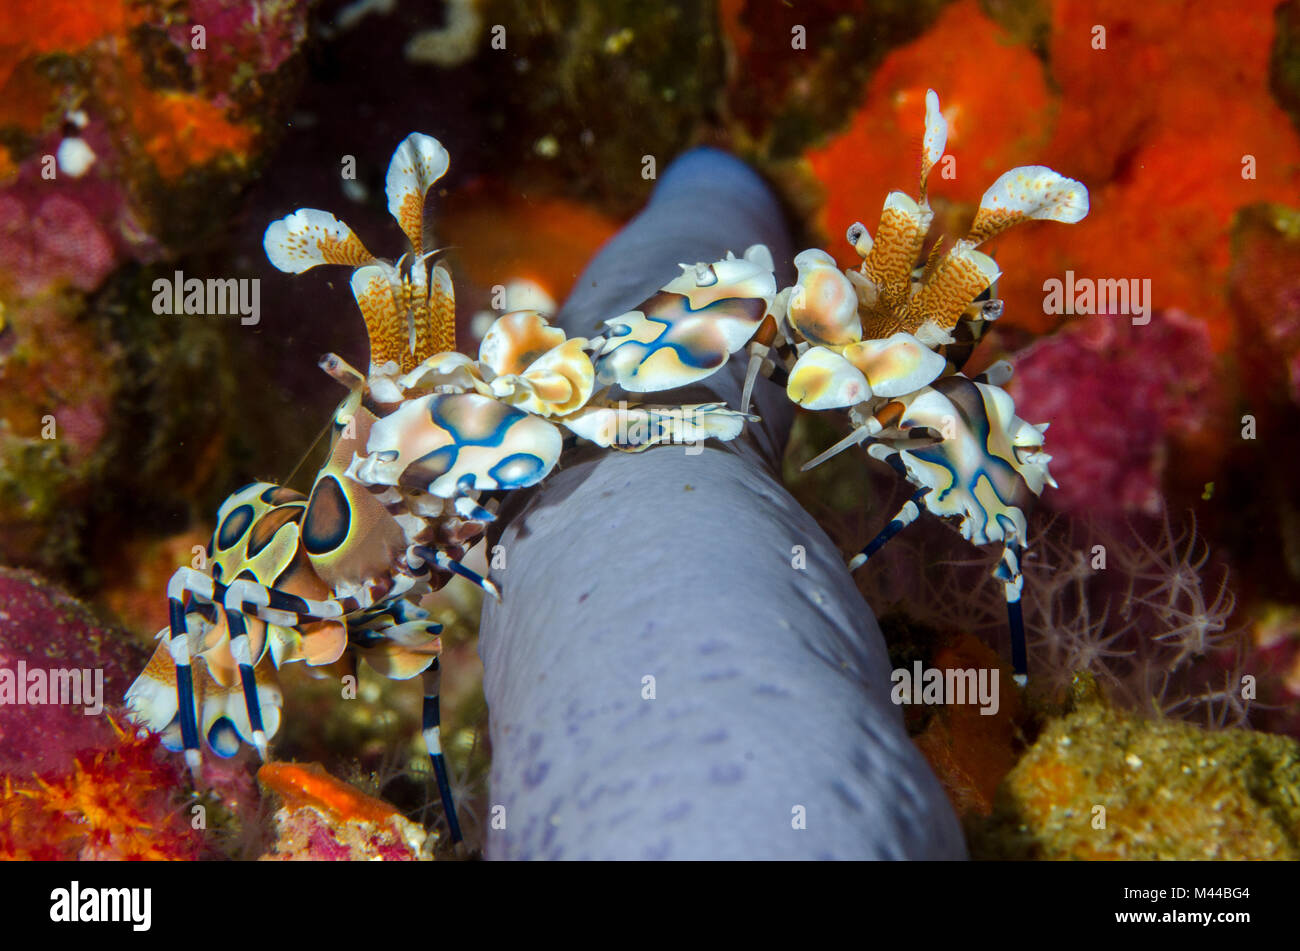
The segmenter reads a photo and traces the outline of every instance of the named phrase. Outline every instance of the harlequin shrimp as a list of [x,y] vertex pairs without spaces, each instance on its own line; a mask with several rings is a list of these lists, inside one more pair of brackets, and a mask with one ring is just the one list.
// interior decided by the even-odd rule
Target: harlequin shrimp
[[897,190],[887,195],[875,240],[860,222],[849,227],[847,237],[863,261],[860,269],[841,272],[830,255],[814,248],[796,256],[797,283],[777,297],[779,332],[798,354],[788,373],[787,396],[809,409],[848,409],[853,433],[803,466],[806,471],[854,444],[866,444],[869,455],[887,463],[917,489],[890,522],[849,564],[856,570],[925,509],[948,520],[973,545],[1001,543],[1002,553],[993,576],[1003,583],[1011,632],[1013,667],[1019,684],[1027,681],[1027,661],[1020,604],[1023,580],[1019,561],[1028,543],[1025,507],[1048,486],[1056,486],[1047,468],[1051,457],[1042,450],[1047,424],[1030,424],[1016,415],[1012,397],[1001,387],[1011,376],[1011,364],[1000,360],[972,379],[961,372],[981,336],[1004,309],[992,292],[1000,273],[993,259],[975,248],[1024,220],[1049,220],[1074,224],[1089,212],[1087,187],[1040,165],[1006,171],[984,194],[969,233],[944,254],[936,247],[917,268],[933,216],[926,193],[928,175],[944,153],[948,131],[935,91],[927,91],[919,202]]
[[[691,267],[636,311],[610,320],[596,362],[598,378],[635,390],[639,381],[685,383],[708,377],[747,344],[750,351],[740,409],[747,412],[757,375],[786,376],[787,396],[806,409],[847,409],[854,432],[804,466],[805,470],[860,442],[917,488],[887,526],[849,564],[855,570],[919,515],[921,506],[937,515],[958,520],[956,527],[971,544],[1002,543],[1003,552],[994,576],[1004,584],[1017,680],[1026,682],[1027,662],[1019,600],[1023,582],[1019,561],[1027,543],[1026,505],[1052,481],[1042,447],[1047,424],[1031,425],[1016,415],[1012,399],[1001,387],[1011,376],[1010,364],[1001,360],[973,378],[961,372],[980,338],[1004,307],[992,294],[1000,273],[993,259],[975,248],[1018,223],[1030,220],[1080,221],[1088,212],[1087,187],[1040,165],[1015,168],[1001,176],[985,193],[968,235],[942,255],[937,247],[922,261],[922,251],[933,217],[927,198],[928,175],[944,154],[948,130],[935,91],[927,92],[919,202],[898,190],[887,196],[875,240],[860,222],[848,229],[848,239],[864,261],[859,269],[841,272],[830,254],[812,248],[796,256],[797,282],[769,301],[762,292],[772,266],[763,249],[751,249],[744,258]],[[724,284],[735,293],[718,300],[713,289]]]
[[497,586],[460,563],[494,518],[481,495],[535,486],[557,465],[565,442],[562,429],[602,446],[635,452],[661,443],[735,438],[748,416],[715,403],[689,406],[617,406],[594,396],[596,373],[583,338],[570,338],[535,311],[518,311],[498,317],[482,341],[476,360],[455,351],[454,291],[449,273],[424,246],[424,208],[428,190],[448,169],[448,154],[434,138],[414,132],[397,147],[386,175],[387,205],[411,246],[395,263],[374,257],[348,226],[327,212],[303,208],[268,226],[263,245],[273,266],[297,274],[324,263],[353,267],[350,286],[369,333],[370,363],[364,375],[335,354],[325,355],[319,365],[348,391],[334,415],[330,453],[307,495],[263,481],[243,487],[221,504],[203,567],[180,567],[168,583],[169,623],[151,660],[126,694],[132,718],[184,754],[193,775],[200,773],[200,738],[218,756],[231,757],[245,741],[264,759],[280,721],[279,667],[297,661],[343,674],[354,671],[358,658],[392,680],[423,679],[423,732],[453,844],[462,839],[439,737],[440,630],[418,601],[458,574],[499,598]]

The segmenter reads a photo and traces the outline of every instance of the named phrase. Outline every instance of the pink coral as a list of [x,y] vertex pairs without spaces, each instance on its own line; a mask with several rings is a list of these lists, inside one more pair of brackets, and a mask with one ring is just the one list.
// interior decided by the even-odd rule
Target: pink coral
[[1025,418],[1052,422],[1046,449],[1052,454],[1051,469],[1061,488],[1043,494],[1045,502],[1058,510],[1108,515],[1134,511],[1154,516],[1161,511],[1161,484],[1171,440],[1200,436],[1217,412],[1218,369],[1205,325],[1176,310],[1153,313],[1149,324],[1135,327],[1128,318],[1097,316],[1034,344],[1015,358],[1015,374],[1008,388]]
[[[103,689],[90,705],[55,702],[9,703],[0,709],[0,859],[131,859],[197,858],[204,839],[191,828],[188,813],[178,809],[174,800],[182,781],[175,758],[162,755],[155,738],[137,738],[117,725],[110,716],[144,655],[116,633],[103,627],[83,605],[34,576],[0,568],[0,668],[32,685],[31,671],[73,668],[91,675],[80,684],[90,690]],[[23,700],[36,696],[23,690]]]
[[81,204],[57,192],[29,205],[13,194],[0,194],[0,259],[4,260],[8,278],[20,296],[34,296],[64,282],[82,291],[93,291],[113,268],[115,261],[112,245],[100,225]]
[[[117,634],[103,627],[83,605],[32,574],[0,568],[0,668],[16,671],[21,662],[29,669],[74,668],[102,672],[102,701],[105,706],[118,704],[145,655]],[[0,772],[13,775],[70,769],[76,752],[114,744],[116,735],[104,716],[86,715],[79,706],[47,703],[36,705],[6,705],[0,718]]]
[[15,179],[0,192],[0,288],[29,299],[64,286],[85,292],[93,292],[120,261],[129,259],[148,262],[162,252],[156,239],[147,234],[131,204],[125,184],[114,174],[119,143],[103,120],[91,120],[78,134],[97,158],[82,177],[75,178],[55,168],[55,178],[44,177],[64,138],[58,131],[42,137],[16,171]]
[[[178,47],[188,50],[188,61],[207,87],[215,91],[214,101],[222,105],[229,104],[229,93],[243,83],[258,76],[272,73],[293,55],[306,37],[307,6],[290,0],[191,0],[186,21],[174,24],[168,31],[171,39]],[[205,49],[194,49],[193,27],[201,24],[205,31]]]

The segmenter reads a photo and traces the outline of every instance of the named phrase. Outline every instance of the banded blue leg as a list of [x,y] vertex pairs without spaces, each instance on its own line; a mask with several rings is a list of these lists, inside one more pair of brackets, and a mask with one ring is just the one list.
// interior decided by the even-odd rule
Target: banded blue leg
[[919,517],[921,500],[931,489],[923,488],[915,492],[883,530],[864,547],[862,551],[851,559],[848,565],[850,571],[855,570],[865,563],[891,539]]
[[252,615],[268,623],[291,627],[308,621],[340,618],[355,609],[355,604],[337,600],[313,601],[266,586],[247,578],[238,578],[226,586],[213,582],[213,596],[221,598],[228,626],[232,656],[238,666],[253,743],[263,761],[267,760],[268,748],[254,668],[256,659],[252,657],[245,616]]
[[500,593],[498,588],[489,580],[454,560],[444,552],[434,550],[426,546],[417,546],[414,550],[417,555],[426,561],[431,562],[440,568],[465,578],[500,601]]
[[1023,687],[1027,685],[1027,649],[1021,602],[1024,580],[1019,561],[1024,548],[1013,538],[1008,538],[1004,545],[1002,557],[993,575],[1004,583],[1004,591],[1007,604],[1014,678],[1017,685]]
[[440,682],[440,661],[436,658],[423,675],[424,698],[423,703],[422,731],[433,768],[443,809],[446,815],[451,843],[455,845],[463,840],[449,782],[446,763],[441,747],[439,698]]
[[186,764],[195,782],[199,781],[201,768],[193,674],[190,655],[188,623],[183,599],[186,592],[211,599],[213,583],[211,578],[189,567],[181,567],[173,574],[168,585],[168,598],[170,633],[168,647],[175,668],[178,711]]
[[316,601],[304,598],[263,585],[250,579],[241,578],[232,581],[228,587],[218,582],[213,584],[213,598],[246,616],[255,616],[269,623],[287,627],[310,621],[340,619],[360,608],[356,598],[334,599]]
[[1010,593],[1010,585],[1008,585],[1007,603],[1009,627],[1011,634],[1011,644],[1014,679],[1018,686],[1023,687],[1027,686],[1027,649],[1019,591],[1013,600]]
[[250,648],[244,616],[238,607],[230,606],[234,596],[228,591],[224,610],[230,637],[230,647],[232,655],[239,668],[246,710],[252,734],[252,739],[261,760],[266,762],[268,745],[264,728]]
[[252,615],[275,625],[294,626],[305,621],[339,618],[356,609],[353,599],[312,601],[266,587],[248,579],[238,579],[227,586],[190,567],[182,567],[173,574],[168,586],[170,635],[169,652],[175,665],[178,708],[185,759],[192,776],[198,781],[201,765],[193,673],[188,640],[188,618],[184,602],[187,593],[200,602],[218,605],[224,610],[230,634],[232,655],[240,669],[241,682],[254,743],[262,759],[266,759],[267,745],[244,617]]

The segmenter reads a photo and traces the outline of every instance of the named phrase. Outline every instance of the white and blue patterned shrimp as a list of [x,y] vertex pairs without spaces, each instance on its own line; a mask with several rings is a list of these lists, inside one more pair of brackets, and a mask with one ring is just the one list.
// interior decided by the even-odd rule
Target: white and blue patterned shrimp
[[423,730],[453,845],[462,839],[441,747],[439,701],[439,627],[417,602],[457,573],[499,598],[497,586],[460,563],[494,516],[479,501],[482,492],[503,492],[537,485],[555,468],[564,447],[564,430],[605,447],[637,451],[665,442],[735,438],[748,416],[719,405],[630,407],[593,398],[596,375],[585,338],[570,338],[533,310],[500,316],[483,339],[477,360],[455,351],[454,295],[450,275],[422,245],[426,192],[448,169],[447,153],[435,139],[415,132],[398,145],[387,173],[387,203],[412,248],[394,263],[375,258],[348,226],[327,212],[304,208],[270,225],[264,246],[273,266],[295,274],[326,263],[353,267],[350,286],[369,333],[371,364],[364,375],[331,353],[320,366],[349,391],[334,417],[331,451],[307,495],[265,482],[246,486],[222,503],[203,567],[180,567],[168,585],[169,619],[153,657],[126,694],[132,718],[184,753],[192,774],[199,774],[201,743],[220,756],[233,756],[243,740],[265,757],[281,720],[277,669],[290,661],[351,671],[359,658],[390,679],[424,678]]
[[848,239],[864,260],[860,269],[841,272],[827,253],[812,249],[797,256],[798,281],[776,300],[781,333],[798,355],[789,369],[787,393],[794,402],[812,409],[848,409],[854,432],[804,466],[809,469],[853,444],[864,443],[872,457],[885,461],[918,489],[889,523],[849,564],[855,570],[919,515],[921,507],[954,523],[965,539],[975,545],[1001,543],[1003,552],[993,576],[1004,584],[1016,680],[1027,682],[1027,660],[1020,603],[1023,580],[1019,562],[1028,542],[1024,508],[1053,481],[1047,468],[1051,457],[1042,450],[1047,424],[1031,425],[1016,415],[1013,400],[1001,387],[1011,376],[1011,365],[1001,360],[972,380],[960,372],[989,323],[1002,315],[1002,305],[991,294],[999,273],[995,262],[975,247],[1016,224],[1030,220],[1079,221],[1089,212],[1087,187],[1040,165],[1005,172],[985,193],[969,233],[944,254],[935,253],[916,267],[933,216],[926,198],[927,175],[943,155],[948,130],[933,89],[927,95],[919,202],[898,191],[887,196],[875,240],[859,222],[848,228]]

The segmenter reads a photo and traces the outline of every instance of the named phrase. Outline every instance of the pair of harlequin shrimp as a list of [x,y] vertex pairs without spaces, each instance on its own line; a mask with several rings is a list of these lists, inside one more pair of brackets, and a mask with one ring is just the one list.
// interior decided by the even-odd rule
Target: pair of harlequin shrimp
[[[1020,222],[1037,219],[1076,223],[1088,213],[1087,187],[1042,166],[1019,167],[1000,176],[984,195],[968,235],[943,254],[935,250],[917,267],[933,217],[926,195],[928,175],[944,153],[948,131],[935,91],[927,92],[919,202],[898,190],[887,195],[875,240],[860,222],[848,228],[848,239],[863,260],[860,269],[840,271],[830,255],[814,248],[796,255],[797,283],[770,300],[762,295],[767,286],[744,266],[756,267],[761,254],[689,269],[638,310],[606,322],[611,330],[596,357],[597,378],[635,390],[637,381],[656,385],[667,376],[678,386],[706,377],[748,342],[750,352],[741,409],[747,412],[754,383],[773,350],[783,362],[789,399],[810,410],[847,409],[853,433],[803,466],[806,471],[854,444],[866,444],[868,454],[889,464],[917,489],[891,521],[849,564],[855,570],[926,509],[938,516],[957,520],[956,527],[971,544],[1002,543],[1002,554],[993,576],[1004,583],[1016,680],[1027,682],[1027,660],[1020,604],[1023,581],[1019,560],[1027,544],[1026,505],[1053,482],[1042,446],[1047,424],[1033,425],[1017,416],[1012,398],[1001,387],[1011,376],[1011,365],[1001,360],[973,379],[961,372],[981,336],[1003,310],[991,291],[1000,273],[993,260],[975,248]],[[694,296],[709,295],[730,279],[739,298],[708,304],[719,319],[704,321]]]
[[477,361],[455,351],[454,297],[449,273],[430,264],[423,242],[425,195],[448,168],[448,154],[435,139],[416,133],[401,142],[392,159],[386,181],[387,204],[412,246],[395,264],[374,257],[349,227],[325,211],[300,210],[269,226],[263,243],[273,266],[297,274],[323,263],[352,266],[351,289],[367,326],[371,355],[365,375],[331,353],[319,365],[349,391],[334,415],[330,454],[308,494],[260,481],[237,491],[220,506],[204,569],[180,567],[168,584],[169,623],[151,660],[126,694],[132,718],[184,753],[192,773],[200,770],[200,741],[220,756],[233,756],[243,740],[265,757],[280,720],[279,667],[294,661],[351,674],[359,657],[384,676],[400,680],[424,677],[423,731],[453,844],[462,838],[441,749],[439,730],[440,627],[417,602],[458,573],[497,597],[497,587],[460,563],[494,516],[480,501],[480,494],[535,486],[558,464],[566,430],[601,446],[636,451],[667,441],[729,440],[740,434],[746,415],[717,404],[666,407],[614,405],[594,396],[596,374],[584,338],[570,338],[532,310],[500,316],[482,339]]
[[[789,398],[808,409],[848,409],[854,432],[804,468],[860,442],[918,489],[883,531],[850,563],[855,569],[925,509],[949,518],[972,544],[1003,543],[996,576],[1004,583],[1018,680],[1026,676],[1019,559],[1028,540],[1024,506],[1052,482],[1042,448],[1044,430],[1017,417],[1003,384],[1011,372],[1004,361],[972,379],[960,372],[979,338],[1002,310],[990,291],[1000,272],[976,246],[1023,220],[1079,221],[1088,211],[1085,186],[1038,165],[1008,171],[986,192],[968,237],[916,268],[932,218],[925,182],[946,147],[946,125],[933,90],[928,93],[919,203],[899,191],[888,195],[875,239],[858,223],[847,234],[864,261],[859,270],[843,272],[819,249],[797,255],[798,282],[778,294],[770,252],[760,244],[716,262],[691,265],[638,308],[608,320],[603,338],[571,338],[533,310],[499,317],[482,340],[477,360],[456,352],[452,280],[422,244],[425,195],[448,168],[447,152],[431,137],[413,133],[396,149],[386,177],[387,204],[412,246],[395,264],[375,258],[347,226],[324,211],[300,210],[270,225],[263,242],[272,265],[294,274],[324,263],[352,266],[351,289],[369,331],[371,358],[365,375],[330,353],[320,366],[349,391],[335,414],[330,455],[307,496],[266,482],[246,486],[221,505],[205,569],[180,568],[168,585],[169,623],[149,664],[127,693],[132,715],[199,769],[200,738],[218,755],[232,756],[243,739],[265,756],[279,722],[278,667],[293,661],[350,672],[359,657],[394,680],[423,676],[425,737],[453,843],[461,837],[439,738],[439,627],[417,603],[458,573],[497,597],[495,585],[460,564],[493,517],[480,495],[537,485],[557,465],[564,443],[562,429],[604,447],[635,451],[668,441],[731,440],[743,429],[756,377],[781,365]],[[636,393],[660,392],[706,379],[747,344],[750,355],[740,410],[714,405],[627,408],[597,397],[596,384]]]

